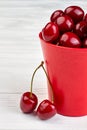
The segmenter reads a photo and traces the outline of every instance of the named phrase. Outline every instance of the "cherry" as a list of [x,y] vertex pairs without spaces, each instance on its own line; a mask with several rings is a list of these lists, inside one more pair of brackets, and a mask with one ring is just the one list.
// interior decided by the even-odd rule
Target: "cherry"
[[48,119],[52,117],[56,114],[56,108],[54,104],[48,100],[46,99],[47,100],[43,100],[39,105],[37,110],[37,114],[40,119],[44,120]]
[[52,22],[55,22],[58,17],[63,15],[65,13],[61,10],[57,10],[53,12],[50,18],[51,23]]
[[66,8],[64,12],[66,14],[72,18],[75,24],[81,21],[82,19],[83,21],[84,13],[83,9],[78,6],[70,6]]
[[87,22],[86,21],[82,21],[78,23],[77,23],[75,27],[75,32],[81,39],[87,37]]
[[84,21],[86,21],[87,23],[87,12],[84,17]]
[[56,23],[58,24],[59,30],[61,33],[68,32],[66,31],[70,31],[74,28],[74,24],[72,20],[69,16],[65,15],[63,16],[61,16],[57,18]]
[[59,35],[59,29],[57,24],[52,22],[50,22],[47,24],[46,25],[42,30],[42,36],[45,41],[49,42],[53,42],[58,39]]
[[87,38],[85,38],[82,43],[82,47],[85,48],[87,48]]
[[25,92],[22,96],[21,98],[20,105],[21,110],[25,113],[29,113],[33,112],[37,105],[38,100],[36,95],[32,93],[32,94],[31,96],[31,92]]
[[22,96],[20,102],[20,107],[22,111],[22,112],[26,113],[30,113],[33,112],[37,105],[38,101],[37,97],[33,92],[32,94],[33,81],[36,71],[42,66],[43,62],[41,62],[41,64],[37,67],[33,73],[32,77],[31,82],[30,92],[25,92]]
[[81,47],[81,42],[78,36],[75,34],[71,32],[67,32],[63,34],[60,39],[59,44],[59,45],[67,47],[70,47],[77,48]]
[[57,113],[56,108],[54,104],[54,97],[53,92],[52,85],[46,71],[42,63],[42,67],[48,80],[52,94],[52,101],[50,101],[46,99],[42,101],[39,105],[37,109],[37,114],[40,119],[44,120],[48,119],[52,117]]

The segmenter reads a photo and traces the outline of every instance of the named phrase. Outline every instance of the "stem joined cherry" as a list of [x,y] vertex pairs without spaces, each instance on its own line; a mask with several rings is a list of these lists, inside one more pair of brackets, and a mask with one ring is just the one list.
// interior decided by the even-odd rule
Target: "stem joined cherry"
[[20,107],[22,111],[22,112],[26,113],[30,113],[34,111],[37,105],[38,101],[38,99],[36,95],[32,92],[33,84],[34,77],[37,71],[41,66],[48,80],[52,93],[52,101],[50,101],[46,99],[42,101],[39,105],[37,109],[37,115],[40,119],[45,120],[46,120],[52,117],[56,114],[56,108],[54,104],[54,98],[53,94],[52,85],[49,78],[47,73],[43,65],[44,64],[43,60],[40,65],[34,70],[31,80],[31,83],[30,92],[26,92],[22,95],[20,103]]

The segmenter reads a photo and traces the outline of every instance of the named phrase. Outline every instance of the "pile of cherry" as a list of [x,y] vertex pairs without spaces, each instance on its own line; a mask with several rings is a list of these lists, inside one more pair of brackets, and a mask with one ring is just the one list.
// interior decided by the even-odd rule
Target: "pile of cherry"
[[83,9],[81,7],[77,6],[71,6],[67,7],[64,11],[60,10],[57,10],[53,12],[50,18],[50,22],[46,24],[44,28],[42,30],[42,32],[41,30],[43,40],[47,41],[46,42],[61,46],[67,47],[80,48],[86,48],[87,46],[87,14],[85,14]]

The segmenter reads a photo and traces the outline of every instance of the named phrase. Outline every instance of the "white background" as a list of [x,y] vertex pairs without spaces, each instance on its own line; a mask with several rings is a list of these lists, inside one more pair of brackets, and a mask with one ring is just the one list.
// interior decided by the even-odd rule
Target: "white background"
[[[22,93],[29,90],[30,88],[30,82],[32,74],[37,65],[43,60],[43,57],[41,48],[38,35],[42,28],[49,20],[50,16],[53,11],[57,9],[61,9],[64,10],[67,6],[72,5],[76,5],[81,6],[86,12],[87,8],[87,0],[33,0],[0,0],[0,130],[59,130],[87,130],[87,116],[81,117],[65,117],[57,114],[57,115],[49,120],[45,121],[42,121],[37,118],[39,117],[32,115],[34,114],[28,115],[24,115],[20,110],[19,106],[20,98]],[[47,98],[47,90],[46,79],[44,74],[42,70],[39,70],[35,77],[33,89],[34,93],[36,93],[39,99],[39,102],[46,98]]]

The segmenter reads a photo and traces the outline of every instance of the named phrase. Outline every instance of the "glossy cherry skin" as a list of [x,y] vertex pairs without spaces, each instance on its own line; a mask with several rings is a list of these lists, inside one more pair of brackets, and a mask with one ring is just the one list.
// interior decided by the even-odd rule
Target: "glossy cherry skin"
[[72,18],[75,24],[81,21],[82,19],[83,21],[84,13],[83,9],[78,6],[70,6],[66,8],[64,12],[66,14]]
[[31,96],[31,92],[26,92],[22,95],[20,103],[20,107],[22,111],[22,112],[26,113],[30,113],[33,112],[37,105],[38,101],[38,100],[36,95],[32,93],[32,94]]
[[53,103],[46,99],[47,100],[43,100],[39,105],[37,110],[37,114],[40,119],[44,120],[48,119],[52,117],[57,113],[55,105]]
[[87,23],[87,14],[85,14],[84,18],[84,22],[85,20]]
[[72,20],[69,16],[65,15],[64,16],[58,17],[56,21],[57,25],[58,23],[59,31],[62,33],[67,32],[72,30],[74,28],[74,24]]
[[63,34],[60,39],[59,44],[60,45],[66,47],[79,48],[81,47],[81,42],[78,36],[75,34],[71,32],[67,32]]
[[50,18],[51,23],[52,22],[55,22],[57,18],[63,15],[65,13],[61,10],[57,10],[53,12]]
[[43,39],[47,42],[53,42],[58,39],[59,35],[59,29],[57,24],[52,22],[51,22],[47,23],[47,24],[42,30],[42,35]]
[[80,21],[82,22],[77,23],[75,27],[75,33],[82,39],[86,37],[87,37],[87,23],[84,21]]
[[87,48],[87,38],[85,38],[82,43],[82,47],[85,48]]

